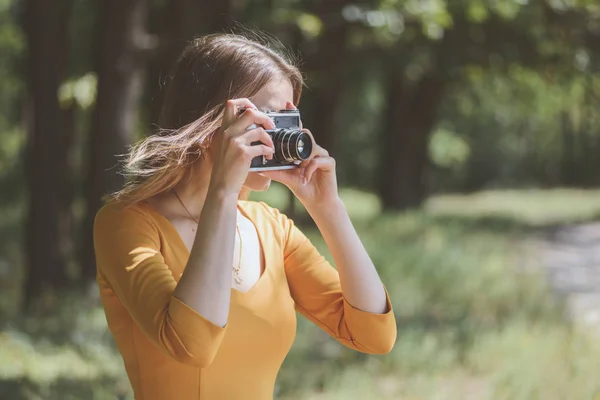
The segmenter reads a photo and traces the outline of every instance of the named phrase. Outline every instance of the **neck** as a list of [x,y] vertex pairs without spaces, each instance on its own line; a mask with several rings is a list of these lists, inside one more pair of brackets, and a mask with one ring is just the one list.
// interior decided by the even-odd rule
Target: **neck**
[[[193,218],[198,219],[201,213],[207,194],[210,181],[212,166],[205,162],[201,159],[192,165],[184,177],[173,189],[177,194]],[[187,214],[186,210],[181,209],[181,212]],[[175,199],[176,203],[179,200]]]

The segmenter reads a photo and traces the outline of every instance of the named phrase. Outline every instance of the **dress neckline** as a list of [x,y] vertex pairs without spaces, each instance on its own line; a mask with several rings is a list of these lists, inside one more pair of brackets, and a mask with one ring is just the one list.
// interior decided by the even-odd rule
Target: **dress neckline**
[[[256,288],[265,280],[269,270],[269,252],[266,251],[265,244],[264,233],[259,229],[254,219],[257,215],[252,215],[245,207],[249,203],[244,201],[238,201],[237,206],[237,210],[252,223],[257,234],[261,249],[261,253],[264,264],[264,269],[255,284],[247,291],[241,291],[232,287],[231,290],[232,295],[243,297],[249,296],[256,291]],[[181,236],[171,221],[167,218],[148,202],[145,201],[138,203],[138,206],[145,208],[155,217],[155,222],[165,226],[168,231],[168,237],[175,236],[176,245],[186,254],[186,260],[190,257],[190,252]]]

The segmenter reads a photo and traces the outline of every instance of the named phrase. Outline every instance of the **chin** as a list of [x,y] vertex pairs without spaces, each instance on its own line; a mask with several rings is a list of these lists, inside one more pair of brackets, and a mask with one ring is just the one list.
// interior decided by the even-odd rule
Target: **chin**
[[271,179],[267,177],[259,175],[254,172],[250,172],[244,184],[244,188],[248,190],[258,192],[265,191],[269,188],[271,183]]

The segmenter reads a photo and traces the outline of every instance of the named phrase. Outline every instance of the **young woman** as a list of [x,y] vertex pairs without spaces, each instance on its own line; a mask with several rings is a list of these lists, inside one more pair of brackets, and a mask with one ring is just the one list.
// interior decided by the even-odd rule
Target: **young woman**
[[[300,72],[280,54],[261,44],[235,35],[219,34],[198,38],[189,44],[175,66],[167,86],[158,131],[132,149],[126,168],[130,182],[97,213],[94,234],[100,292],[109,326],[124,361],[137,400],[228,400],[272,400],[277,373],[295,338],[296,310],[344,345],[369,354],[389,353],[396,339],[396,325],[389,298],[369,256],[365,250],[338,195],[334,160],[318,145],[314,157],[291,171],[249,172],[250,161],[257,156],[273,157],[273,142],[265,130],[274,126],[264,111],[294,108],[299,101],[303,83]],[[284,183],[305,206],[318,227],[333,256],[337,270],[328,263],[289,218],[267,204],[241,200],[247,191],[261,191],[268,188],[272,179]],[[264,145],[250,145],[258,140]]]

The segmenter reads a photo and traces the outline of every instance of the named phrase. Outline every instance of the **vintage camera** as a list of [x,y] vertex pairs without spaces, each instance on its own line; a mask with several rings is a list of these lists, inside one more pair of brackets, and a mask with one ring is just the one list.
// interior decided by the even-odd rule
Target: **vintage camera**
[[[259,156],[254,158],[251,163],[250,171],[282,170],[295,168],[303,161],[311,157],[316,147],[314,139],[310,133],[301,130],[301,123],[300,112],[297,110],[281,110],[277,111],[265,112],[273,121],[276,127],[275,129],[265,130],[271,137],[273,142],[275,151],[272,159],[270,161],[263,156]],[[253,145],[261,144],[261,142],[254,142]],[[256,126],[251,126],[247,129],[252,129]]]

